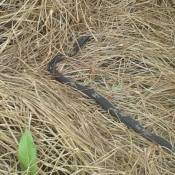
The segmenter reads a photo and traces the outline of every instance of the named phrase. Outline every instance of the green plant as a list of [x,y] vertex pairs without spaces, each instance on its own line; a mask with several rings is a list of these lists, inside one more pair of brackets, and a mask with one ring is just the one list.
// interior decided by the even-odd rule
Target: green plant
[[34,144],[31,132],[28,130],[26,130],[21,137],[18,148],[18,157],[20,164],[21,170],[26,172],[27,175],[36,175],[37,173],[37,153],[35,144]]

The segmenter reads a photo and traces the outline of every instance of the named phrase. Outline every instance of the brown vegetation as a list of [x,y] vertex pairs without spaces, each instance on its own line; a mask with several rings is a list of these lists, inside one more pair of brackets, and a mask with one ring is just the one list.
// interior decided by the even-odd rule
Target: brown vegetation
[[164,0],[160,1],[130,0],[26,0],[19,1],[14,0],[1,0],[0,5],[0,174],[18,174],[19,170],[16,154],[19,139],[25,128],[30,128],[38,149],[38,156],[39,174],[102,175],[170,175],[175,173],[175,160],[174,155],[169,154],[159,147],[155,146],[114,119],[91,100],[70,88],[53,80],[47,71],[47,64],[55,54],[71,48],[73,41],[79,36],[86,33],[91,33],[95,39],[87,44],[78,55],[65,61],[61,67],[62,71],[73,79],[85,85],[89,85],[109,99],[124,112],[131,115],[142,123],[149,130],[167,139],[173,144],[175,139],[175,9],[172,1]]

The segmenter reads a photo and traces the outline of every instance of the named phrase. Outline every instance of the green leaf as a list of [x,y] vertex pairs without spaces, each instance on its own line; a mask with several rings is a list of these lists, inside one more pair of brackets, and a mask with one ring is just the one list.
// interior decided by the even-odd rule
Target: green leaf
[[27,171],[27,175],[36,175],[37,173],[37,153],[35,145],[33,141],[32,135],[30,131],[28,130],[26,130],[23,134],[20,140],[18,148],[18,157],[20,164],[20,166],[23,171]]

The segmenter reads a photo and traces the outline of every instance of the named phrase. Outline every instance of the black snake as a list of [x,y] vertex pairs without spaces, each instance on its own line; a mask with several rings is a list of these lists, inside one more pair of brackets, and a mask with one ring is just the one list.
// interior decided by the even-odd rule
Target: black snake
[[[162,146],[164,148],[169,151],[173,151],[174,149],[171,143],[159,136],[146,130],[138,121],[129,116],[122,115],[119,109],[115,108],[113,104],[110,102],[104,97],[88,86],[84,86],[80,84],[79,84],[72,80],[66,77],[56,69],[56,65],[66,57],[62,54],[58,54],[49,62],[48,66],[48,70],[55,79],[56,80],[69,86],[81,92],[90,98],[96,101],[97,104],[101,106],[104,110],[108,112],[113,116],[126,125],[127,127],[132,129],[143,137],[152,142],[155,144]],[[91,39],[91,35],[86,35],[79,37],[75,43],[74,44],[72,50],[68,53],[68,57],[73,57],[84,45],[86,43]]]

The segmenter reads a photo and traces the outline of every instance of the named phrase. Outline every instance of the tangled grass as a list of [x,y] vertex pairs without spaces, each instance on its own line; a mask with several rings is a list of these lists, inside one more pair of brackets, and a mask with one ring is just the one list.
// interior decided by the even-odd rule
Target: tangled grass
[[70,49],[74,40],[82,34],[90,33],[94,39],[86,45],[78,55],[65,61],[61,66],[62,71],[73,79],[85,85],[89,85],[109,99],[119,108],[141,122],[149,130],[167,139],[173,144],[175,139],[175,29],[175,11],[173,1],[115,0],[24,0],[20,1],[14,0],[1,0],[0,5],[0,134],[0,174],[19,174],[20,171],[16,154],[19,139],[25,128],[31,128],[38,151],[38,158],[39,174],[82,175],[158,175],[170,175],[175,173],[175,160],[174,155],[169,154],[159,147],[152,144],[124,126],[102,110],[92,101],[72,89],[53,80],[47,71],[47,65],[50,59],[57,53]]

